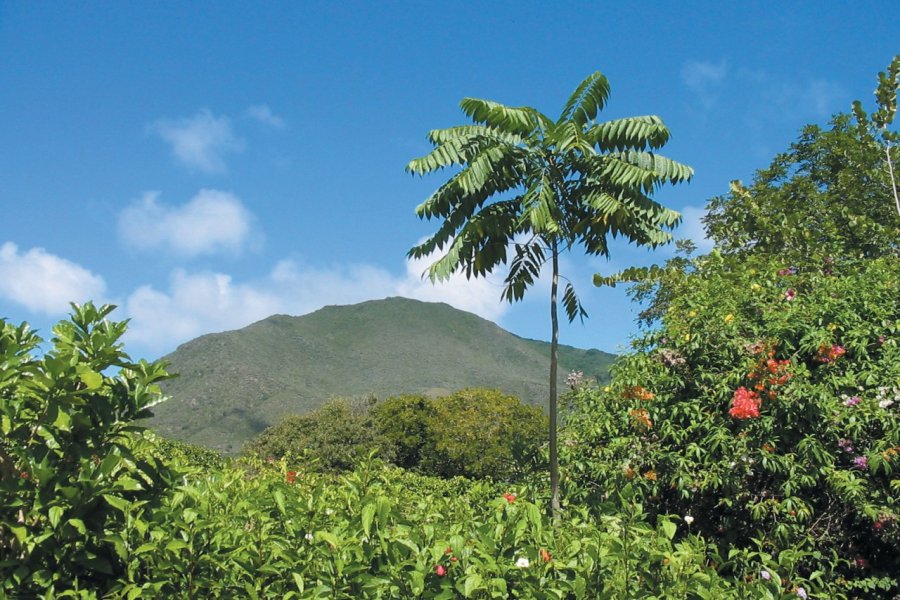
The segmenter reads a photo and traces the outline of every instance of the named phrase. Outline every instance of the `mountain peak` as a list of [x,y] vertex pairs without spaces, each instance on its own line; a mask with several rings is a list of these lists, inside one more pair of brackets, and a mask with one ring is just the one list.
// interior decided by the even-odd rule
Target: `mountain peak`
[[[532,404],[543,405],[548,395],[549,343],[519,338],[489,321],[443,303],[424,302],[399,296],[350,305],[326,307],[302,316],[274,315],[239,330],[203,336],[184,344],[168,357],[171,372],[181,375],[163,385],[171,400],[156,407],[150,424],[165,435],[230,452],[237,452],[243,443],[285,415],[308,412],[334,396],[359,396],[373,394],[380,399],[403,393],[424,393],[436,389],[452,391],[472,386],[498,388]],[[605,380],[613,354],[560,346],[560,385],[570,370],[581,370],[588,376]]]

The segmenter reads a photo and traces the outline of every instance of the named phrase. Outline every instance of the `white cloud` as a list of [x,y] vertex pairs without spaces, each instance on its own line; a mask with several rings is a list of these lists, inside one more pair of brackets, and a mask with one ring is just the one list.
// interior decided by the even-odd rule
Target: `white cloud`
[[710,109],[718,102],[721,85],[727,75],[728,69],[724,59],[717,64],[706,61],[689,61],[682,66],[681,77],[684,84],[695,93],[706,111]]
[[270,107],[266,104],[250,106],[246,112],[247,116],[258,121],[258,122],[276,129],[282,129],[285,125],[284,119],[274,114]]
[[706,210],[701,207],[697,207],[688,205],[681,209],[682,217],[682,223],[675,232],[675,238],[688,238],[696,244],[698,253],[703,254],[710,252],[714,246],[714,242],[706,236],[705,228],[701,220],[706,214]]
[[188,202],[180,206],[167,205],[158,201],[159,192],[147,192],[120,213],[118,225],[119,236],[127,244],[142,250],[164,249],[175,254],[188,257],[221,252],[238,252],[250,241],[254,220],[253,216],[233,194],[211,189],[203,189]]
[[454,273],[448,280],[432,282],[422,276],[433,260],[429,258],[409,259],[406,266],[406,278],[395,287],[397,295],[429,302],[443,302],[462,310],[474,313],[495,322],[507,311],[508,303],[501,300],[502,280],[492,276],[467,279],[464,273]]
[[177,345],[202,334],[239,328],[276,313],[303,315],[327,305],[349,304],[392,296],[402,296],[427,301],[440,301],[492,320],[498,320],[509,306],[500,300],[499,283],[481,279],[467,281],[464,276],[455,276],[448,281],[435,285],[421,279],[426,260],[408,261],[404,275],[396,276],[381,268],[365,265],[340,265],[327,268],[315,267],[293,259],[286,259],[277,263],[269,274],[257,281],[235,282],[229,275],[218,273],[189,273],[183,270],[174,271],[167,290],[161,291],[147,285],[137,289],[125,302],[127,316],[132,320],[128,335],[129,343],[138,343],[156,354],[172,351]]
[[226,116],[215,117],[209,110],[204,109],[192,117],[174,120],[162,119],[150,125],[150,130],[156,133],[169,144],[174,155],[185,166],[209,173],[225,172],[226,168],[224,154],[241,151],[244,145],[243,141],[234,134],[230,121]]
[[33,248],[21,254],[16,245],[7,241],[0,248],[0,296],[21,305],[34,312],[54,315],[68,313],[70,302],[83,302],[89,300],[101,301],[106,289],[104,279],[75,263],[47,252],[41,248]]

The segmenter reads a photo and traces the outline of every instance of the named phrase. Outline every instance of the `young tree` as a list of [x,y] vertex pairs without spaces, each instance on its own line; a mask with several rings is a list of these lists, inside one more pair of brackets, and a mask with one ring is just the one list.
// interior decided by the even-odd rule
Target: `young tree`
[[[470,277],[484,276],[511,257],[501,298],[511,302],[521,299],[549,261],[551,268],[550,454],[551,510],[555,517],[559,511],[559,480],[557,454],[557,398],[559,253],[580,244],[588,254],[609,256],[608,237],[620,235],[637,244],[654,247],[672,239],[666,230],[678,224],[680,215],[649,198],[663,184],[689,180],[693,169],[653,153],[669,140],[669,131],[658,116],[641,116],[601,122],[595,120],[610,94],[607,78],[597,71],[577,86],[556,122],[532,107],[511,107],[491,101],[465,97],[459,105],[474,124],[431,131],[427,138],[436,147],[428,155],[411,161],[406,170],[419,176],[449,167],[459,167],[455,174],[415,210],[419,218],[443,220],[437,232],[407,253],[413,258],[441,255],[427,270],[431,280],[442,280],[459,271]],[[561,300],[570,321],[586,315],[571,283],[567,284]]]

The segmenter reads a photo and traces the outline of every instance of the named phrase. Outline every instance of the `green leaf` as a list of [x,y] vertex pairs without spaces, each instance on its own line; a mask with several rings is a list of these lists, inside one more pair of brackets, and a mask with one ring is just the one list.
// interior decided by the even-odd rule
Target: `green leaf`
[[363,530],[366,536],[371,536],[371,527],[376,511],[376,505],[373,503],[369,503],[364,506],[361,512],[361,518]]
[[464,585],[464,589],[463,596],[469,599],[475,591],[483,588],[483,579],[479,574],[474,573],[466,577]]
[[51,506],[48,512],[49,521],[52,527],[56,528],[61,518],[65,511],[62,507],[58,506]]
[[79,378],[88,390],[95,390],[101,388],[103,381],[103,377],[100,373],[96,372],[85,366],[79,366],[77,370],[78,372]]
[[662,520],[661,524],[664,534],[667,539],[673,539],[677,531],[677,527],[675,523],[671,521],[667,520]]

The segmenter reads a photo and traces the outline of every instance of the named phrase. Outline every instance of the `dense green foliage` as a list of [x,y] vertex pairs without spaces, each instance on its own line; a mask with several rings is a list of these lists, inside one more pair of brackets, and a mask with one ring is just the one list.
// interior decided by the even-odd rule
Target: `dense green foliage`
[[[415,210],[420,218],[441,220],[437,232],[410,250],[409,257],[435,259],[427,271],[432,280],[448,279],[455,271],[478,277],[508,265],[502,296],[509,302],[519,301],[537,280],[548,261],[551,266],[551,347],[549,383],[549,458],[552,512],[559,513],[558,430],[558,294],[560,253],[581,245],[587,254],[609,256],[608,236],[621,236],[636,244],[655,247],[672,239],[667,231],[679,223],[680,216],[649,197],[662,185],[690,180],[693,169],[654,153],[667,143],[670,133],[658,116],[641,116],[601,122],[596,119],[608,100],[610,89],[605,75],[595,71],[576,87],[556,121],[530,106],[511,107],[492,101],[465,97],[459,105],[474,124],[432,131],[427,135],[434,148],[427,156],[411,161],[406,170],[421,175],[453,167],[461,167]],[[587,315],[569,281],[561,300],[570,321]],[[508,263],[507,259],[513,249],[516,255]]]
[[[546,406],[548,392],[546,370],[550,344],[516,337],[490,322],[447,305],[397,298],[392,298],[353,305],[327,307],[303,317],[276,315],[237,331],[204,336],[183,345],[166,358],[177,378],[164,382],[163,391],[173,399],[154,408],[155,417],[144,423],[165,436],[205,446],[229,454],[237,454],[245,443],[288,415],[310,413],[331,397],[385,397],[406,393],[433,396],[447,395],[465,387],[494,387],[534,405]],[[602,351],[560,347],[561,369],[583,371],[587,376],[606,381],[613,356]]]
[[540,409],[523,404],[516,398],[494,390],[470,388],[448,396],[429,399],[423,396],[409,395],[393,397],[378,403],[373,400],[334,399],[310,414],[288,417],[247,444],[247,453],[260,458],[286,458],[289,464],[310,463],[310,468],[328,471],[344,471],[352,469],[360,460],[374,454],[399,466],[426,474],[444,477],[460,476],[513,482],[533,472],[540,463],[539,457],[541,446],[546,442],[546,419]]
[[[791,576],[792,562],[750,552],[722,558],[701,538],[688,532],[685,524],[668,517],[648,518],[642,505],[630,499],[630,487],[617,498],[623,510],[597,520],[585,511],[573,511],[563,526],[551,526],[527,488],[512,490],[486,483],[424,477],[366,460],[354,472],[339,476],[290,468],[283,462],[228,463],[195,447],[163,440],[127,424],[160,398],[154,382],[166,376],[162,364],[132,363],[116,344],[126,325],[103,319],[112,308],[87,305],[55,328],[54,347],[39,358],[36,339],[25,327],[2,326],[2,374],[3,476],[0,485],[0,597],[159,598],[177,597],[358,598],[508,598],[619,598],[637,595],[715,598],[778,597],[782,575]],[[722,578],[710,563],[711,559],[750,577]],[[761,568],[772,574],[768,581],[749,575]],[[116,376],[102,374],[112,366],[120,369]],[[793,577],[791,585],[809,583]]]
[[[130,422],[144,415],[159,398],[157,382],[168,376],[160,363],[131,362],[118,341],[126,325],[105,320],[113,307],[75,306],[72,319],[53,327],[52,347],[40,357],[36,356],[42,340],[25,325],[17,327],[0,320],[0,495],[0,594],[14,592],[27,597],[49,589],[102,588],[106,580],[123,572],[127,544],[122,534],[127,520],[121,509],[128,504],[153,507],[173,479],[171,471],[152,454],[144,451],[148,442]],[[117,375],[105,374],[111,369],[118,369]]]
[[[713,199],[706,225],[717,246],[712,254],[701,258],[677,257],[661,268],[634,270],[596,281],[603,285],[637,277],[636,298],[649,301],[642,319],[658,326],[636,342],[636,352],[621,359],[614,370],[613,384],[600,390],[583,388],[574,395],[569,437],[570,498],[573,503],[595,505],[607,498],[608,490],[628,484],[658,512],[694,515],[696,529],[730,550],[760,548],[776,556],[798,552],[797,572],[820,580],[823,598],[888,598],[900,593],[900,266],[900,216],[893,211],[887,155],[891,132],[874,133],[857,103],[855,126],[850,115],[837,115],[827,131],[807,126],[796,143],[747,187],[734,183],[729,196]],[[892,85],[896,91],[900,60],[895,59]],[[885,125],[891,122],[882,115],[874,119]]]
[[692,261],[693,272],[666,280],[672,299],[660,327],[640,341],[637,352],[622,359],[614,369],[614,384],[605,390],[585,389],[577,393],[568,431],[571,502],[597,505],[610,491],[631,483],[659,513],[692,514],[698,531],[717,538],[723,547],[742,547],[755,538],[772,554],[797,549],[812,553],[801,565],[806,576],[817,571],[834,584],[831,594],[848,593],[856,586],[880,584],[900,592],[900,504],[900,299],[900,265],[894,258],[875,259],[855,265],[825,265],[807,271],[748,257],[737,261],[715,254]]

